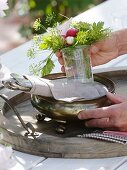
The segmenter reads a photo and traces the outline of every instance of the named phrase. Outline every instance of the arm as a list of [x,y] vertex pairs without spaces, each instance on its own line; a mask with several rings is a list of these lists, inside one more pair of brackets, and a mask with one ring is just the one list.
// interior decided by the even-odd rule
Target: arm
[[92,45],[91,48],[91,55],[92,65],[95,66],[107,63],[108,62],[111,60],[116,58],[119,57],[119,56],[127,53],[127,29],[122,29],[124,30],[120,30],[118,31],[112,32],[111,36],[110,36],[107,38]]

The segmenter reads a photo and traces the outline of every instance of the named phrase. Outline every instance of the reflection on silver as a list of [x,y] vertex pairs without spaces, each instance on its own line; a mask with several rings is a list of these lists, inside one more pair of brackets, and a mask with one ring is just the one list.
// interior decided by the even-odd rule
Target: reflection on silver
[[11,73],[11,77],[13,78],[10,78],[4,81],[2,81],[2,83],[4,86],[5,87],[9,89],[15,90],[19,90],[23,91],[28,92],[30,91],[32,87],[32,83],[27,79],[25,78],[27,77],[21,76],[15,73]]

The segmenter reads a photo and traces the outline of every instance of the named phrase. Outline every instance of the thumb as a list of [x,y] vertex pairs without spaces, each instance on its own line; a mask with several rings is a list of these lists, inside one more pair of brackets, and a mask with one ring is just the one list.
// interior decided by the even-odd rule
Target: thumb
[[105,40],[100,40],[100,41],[93,44],[91,46],[90,50],[92,54],[97,54],[101,49],[102,51],[105,44]]
[[109,92],[106,93],[108,94],[106,94],[108,98],[112,103],[116,104],[121,103],[127,101],[127,98],[124,97],[116,94],[113,94]]
[[95,44],[96,45],[91,45],[90,51],[92,54],[96,54],[99,50],[98,46]]

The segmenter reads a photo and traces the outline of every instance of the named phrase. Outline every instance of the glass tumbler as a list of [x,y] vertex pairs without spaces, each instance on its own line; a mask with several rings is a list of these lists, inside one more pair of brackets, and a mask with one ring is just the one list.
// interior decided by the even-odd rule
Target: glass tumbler
[[90,46],[86,45],[80,45],[82,46],[70,47],[69,47],[62,49],[62,55],[63,55],[65,71],[67,79],[70,80],[78,81],[82,83],[92,83],[93,81],[93,74],[91,62],[90,53]]

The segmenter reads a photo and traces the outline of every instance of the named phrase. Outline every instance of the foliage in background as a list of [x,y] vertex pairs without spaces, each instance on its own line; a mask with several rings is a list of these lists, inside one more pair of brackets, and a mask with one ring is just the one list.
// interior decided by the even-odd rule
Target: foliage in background
[[[26,24],[21,26],[20,30],[19,31],[22,35],[24,37],[32,39],[31,38],[31,34],[34,33],[35,33],[32,27],[33,23],[37,18],[41,18],[42,23],[46,28],[47,26],[45,22],[46,16],[52,14],[53,12],[57,14],[63,14],[63,15],[68,17],[69,18],[75,16],[80,13],[83,12],[89,8],[102,2],[104,0],[9,0],[9,5],[10,9],[18,10],[17,11],[17,15],[18,13],[21,17],[24,15],[28,15],[26,16],[31,17],[31,24],[29,24],[29,26]],[[57,15],[56,21],[60,22],[64,19],[59,16],[61,15]],[[43,32],[41,31],[40,31],[41,33]],[[37,33],[39,33],[38,31]]]
[[[39,0],[28,0],[29,8],[30,8],[30,12],[31,16],[35,19],[37,18],[41,18],[42,24],[46,27],[47,27],[46,23],[44,21],[47,15],[49,15],[53,13],[54,12],[56,14],[63,14],[63,15],[68,17],[69,18],[75,16],[80,13],[86,10],[90,7],[94,5],[100,4],[101,0],[73,0],[73,4],[72,1],[72,0]],[[57,15],[56,21],[60,22],[64,19],[63,18],[61,19],[60,15]]]
[[[9,0],[8,2],[11,13],[14,9],[15,10],[17,11],[17,15],[21,16],[21,17],[26,15],[27,16],[31,18],[31,22],[29,25],[25,24],[21,25],[21,27],[19,31],[23,37],[25,37],[29,39],[31,39],[31,35],[34,33],[35,33],[33,28],[32,27],[33,23],[37,18],[41,18],[42,24],[46,26],[47,27],[46,23],[44,21],[47,15],[49,15],[53,13],[53,12],[57,14],[64,14],[62,15],[69,17],[67,18],[73,17],[82,12],[83,12],[89,8],[90,8],[106,0]],[[60,15],[57,15],[57,21],[59,22],[63,20],[63,18],[61,19]],[[38,31],[37,33],[39,33]]]

